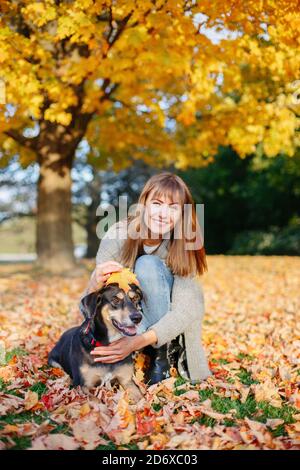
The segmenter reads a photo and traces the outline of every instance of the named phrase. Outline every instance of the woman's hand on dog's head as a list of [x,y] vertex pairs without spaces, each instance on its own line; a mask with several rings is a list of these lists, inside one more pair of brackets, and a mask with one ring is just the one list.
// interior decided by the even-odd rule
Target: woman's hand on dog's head
[[112,260],[113,261],[108,261],[97,265],[93,273],[93,279],[99,288],[101,288],[104,284],[106,280],[110,277],[111,273],[115,272],[119,272],[124,268],[121,264],[117,262]]

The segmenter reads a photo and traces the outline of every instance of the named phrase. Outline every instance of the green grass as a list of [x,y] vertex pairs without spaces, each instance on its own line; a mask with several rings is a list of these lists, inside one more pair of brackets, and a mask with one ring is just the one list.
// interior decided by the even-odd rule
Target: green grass
[[223,424],[227,427],[230,427],[237,426],[237,422],[233,420],[226,418],[223,420]]
[[6,393],[10,393],[11,392],[7,390],[7,387],[12,383],[10,382],[5,382],[1,377],[0,380],[0,392]]
[[181,387],[180,386],[188,383],[188,381],[184,378],[180,376],[179,376],[174,383],[173,390],[174,395],[178,396],[182,394],[186,393],[186,389],[185,388],[177,390],[177,387]]
[[[50,434],[55,434],[59,433],[69,435],[67,436],[72,436],[72,432],[68,425],[62,424],[60,424],[58,425],[50,431]],[[56,424],[55,422],[54,424]]]
[[[284,404],[280,407],[276,407],[265,401],[257,402],[253,396],[249,395],[243,404],[239,399],[233,399],[216,395],[212,389],[199,390],[200,402],[204,401],[209,398],[211,401],[211,406],[214,411],[223,414],[227,414],[232,410],[236,410],[233,416],[233,419],[224,418],[223,424],[227,426],[232,426],[237,425],[236,419],[245,419],[245,417],[264,423],[266,423],[267,419],[284,419],[284,424],[280,425],[274,429],[269,428],[275,438],[281,435],[286,435],[284,425],[293,423],[295,420],[293,414],[297,413],[297,409],[288,404]],[[217,421],[204,415],[199,418],[195,418],[192,422],[198,421],[201,424],[208,426],[214,426]]]
[[[31,445],[31,441],[30,437],[26,436],[13,436],[12,438],[15,443],[16,444],[8,449],[13,450],[23,450],[28,449]],[[6,444],[8,444],[8,439],[4,438],[2,438],[3,442]]]
[[129,450],[139,450],[139,448],[136,443],[133,442],[133,443],[126,444],[122,445],[122,447],[127,448]]
[[174,391],[174,395],[179,396],[185,393],[186,393],[187,390],[185,389],[179,389],[181,390],[176,390]]
[[117,446],[113,442],[109,440],[107,444],[102,444],[96,447],[95,450],[117,450]]
[[30,354],[25,350],[19,347],[16,347],[11,350],[6,352],[5,357],[5,364],[3,365],[7,365],[11,359],[15,356],[19,357],[22,356],[24,356]]
[[224,358],[216,359],[212,358],[211,361],[212,363],[219,364],[228,364],[231,362],[229,361],[228,360]]
[[20,397],[22,395],[19,390],[20,389],[13,389],[9,390],[8,387],[9,385],[10,387],[11,383],[10,381],[6,382],[1,378],[0,379],[0,392],[2,392],[8,394],[9,394]]
[[258,402],[258,410],[263,413],[255,419],[259,421],[266,422],[267,419],[283,419],[286,424],[290,424],[295,422],[295,419],[293,418],[293,414],[297,413],[297,409],[290,405],[284,404],[280,407],[275,407],[266,401]]
[[47,388],[45,384],[41,382],[36,382],[35,384],[30,387],[30,390],[34,392],[38,393],[39,400],[40,400],[42,396],[47,390]]
[[[11,385],[10,381],[5,382],[1,377],[0,379],[0,390],[1,392],[17,396],[24,396],[20,393],[19,389],[9,389],[7,388]],[[37,392],[39,400],[40,400],[42,396],[47,390],[47,388],[45,384],[41,382],[37,382],[30,387],[28,389],[34,392]]]
[[237,374],[237,376],[243,384],[249,386],[252,384],[257,384],[260,382],[252,378],[252,376],[250,372],[243,368],[241,368],[241,370],[239,374]]
[[199,418],[194,419],[190,422],[197,422],[202,425],[204,425],[207,427],[214,427],[217,422],[214,418],[204,415],[203,415]]
[[244,360],[244,359],[252,361],[255,360],[255,357],[251,355],[244,353],[240,353],[235,357],[240,360]]
[[[59,425],[52,420],[48,411],[40,411],[34,412],[28,411],[24,411],[24,412],[17,414],[12,413],[1,417],[0,422],[0,429],[3,429],[6,424],[16,425],[31,422],[35,422],[36,424],[40,424],[48,419],[51,425],[55,427],[48,433],[51,434],[62,433],[68,435],[72,435],[71,429],[67,426],[63,424]],[[16,445],[10,448],[12,450],[17,450],[28,449],[31,445],[31,438],[27,436],[16,436],[13,432],[11,436]],[[8,444],[8,440],[4,437],[0,439],[6,444]]]
[[25,411],[19,414],[11,413],[1,417],[0,422],[0,428],[2,428],[7,424],[20,424],[33,421],[38,424],[40,424],[47,419],[51,419],[49,414],[47,411],[33,412],[29,411]]
[[158,403],[153,403],[152,405],[152,409],[157,412],[161,410],[162,409],[162,405]]
[[178,387],[188,382],[187,381],[187,380],[180,376],[181,377],[178,377],[174,383],[174,387]]
[[204,390],[199,390],[199,393],[200,401],[204,401],[209,398],[211,398],[211,397],[213,394],[214,393],[212,389],[202,389]]

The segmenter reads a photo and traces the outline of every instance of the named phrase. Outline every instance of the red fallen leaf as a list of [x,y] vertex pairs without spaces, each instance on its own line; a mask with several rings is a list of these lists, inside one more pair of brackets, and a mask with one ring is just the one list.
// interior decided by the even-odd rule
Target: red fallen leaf
[[56,377],[60,377],[64,376],[65,372],[61,369],[57,367],[56,369],[55,367],[50,369],[51,370],[51,374],[55,376]]
[[32,385],[29,381],[25,380],[23,383],[23,385],[26,389],[26,387],[30,387]]
[[153,416],[147,416],[142,412],[137,412],[136,417],[136,426],[137,434],[145,435],[146,434],[153,433],[153,432],[155,428],[155,417]]
[[226,378],[229,372],[225,370],[221,369],[219,370],[215,370],[214,373],[215,377],[218,378],[222,379]]
[[39,375],[38,377],[39,381],[40,382],[45,384],[47,382],[48,378],[49,377],[44,377]]
[[50,395],[44,395],[42,396],[40,401],[44,403],[44,404],[47,409],[48,410],[52,409],[54,405],[53,401],[53,397],[52,394]]
[[210,369],[212,369],[216,368],[216,364],[213,362],[209,360],[208,359],[208,364]]

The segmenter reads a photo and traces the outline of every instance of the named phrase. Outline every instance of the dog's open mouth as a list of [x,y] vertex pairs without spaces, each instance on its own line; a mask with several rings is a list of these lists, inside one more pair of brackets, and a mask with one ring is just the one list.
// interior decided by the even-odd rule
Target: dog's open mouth
[[112,319],[112,323],[116,329],[120,331],[122,333],[127,336],[132,336],[136,335],[137,331],[136,327],[135,325],[129,326],[123,325],[119,323],[114,319]]

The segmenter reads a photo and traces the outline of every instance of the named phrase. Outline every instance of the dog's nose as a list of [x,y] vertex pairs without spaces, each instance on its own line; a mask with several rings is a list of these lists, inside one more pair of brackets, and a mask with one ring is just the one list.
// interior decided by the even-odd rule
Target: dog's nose
[[131,313],[129,317],[134,324],[136,324],[140,323],[142,319],[142,315],[138,312],[134,312],[136,313]]

